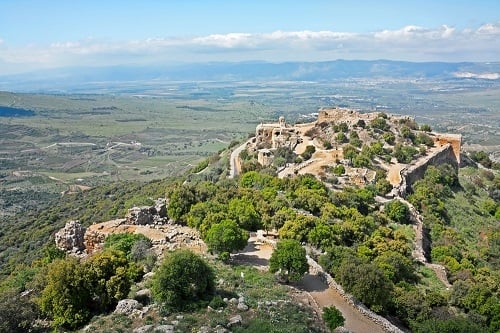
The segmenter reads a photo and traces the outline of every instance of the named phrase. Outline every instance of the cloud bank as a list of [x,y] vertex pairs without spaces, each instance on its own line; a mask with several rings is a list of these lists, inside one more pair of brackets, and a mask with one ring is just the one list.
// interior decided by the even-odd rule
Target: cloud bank
[[37,69],[71,66],[100,66],[130,64],[164,64],[188,62],[235,61],[261,60],[274,62],[295,61],[319,61],[339,59],[351,59],[370,60],[379,59],[421,61],[446,61],[450,62],[471,61],[500,61],[500,22],[485,24],[476,29],[459,30],[445,25],[435,28],[428,28],[409,25],[397,30],[386,30],[369,33],[360,33],[325,31],[276,31],[268,33],[239,33],[215,34],[204,36],[152,38],[142,40],[110,41],[91,38],[79,41],[55,42],[49,45],[35,45],[11,46],[0,37],[0,74],[8,74]]

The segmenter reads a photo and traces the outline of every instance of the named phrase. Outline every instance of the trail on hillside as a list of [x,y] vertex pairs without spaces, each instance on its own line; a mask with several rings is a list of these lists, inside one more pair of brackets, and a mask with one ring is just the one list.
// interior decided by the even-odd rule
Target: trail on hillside
[[[382,333],[387,332],[382,327],[359,312],[353,307],[334,289],[327,286],[319,276],[312,274],[307,274],[297,285],[298,288],[309,295],[317,306],[317,310],[321,311],[323,307],[333,305],[341,311],[345,319],[344,327],[354,333],[363,333],[367,332],[374,333]],[[244,250],[237,254],[232,256],[233,262],[240,264],[245,264],[253,266],[259,269],[268,269],[268,261],[272,254],[273,247],[254,236],[249,239],[248,244]]]
[[444,266],[438,264],[430,263],[427,259],[425,251],[423,246],[424,234],[424,228],[423,221],[421,216],[413,205],[409,202],[401,197],[396,198],[405,204],[409,207],[410,218],[413,223],[413,228],[415,233],[414,248],[412,252],[412,257],[417,261],[423,264],[427,267],[433,270],[438,278],[443,284],[446,288],[450,288],[453,286],[448,282],[446,270]]

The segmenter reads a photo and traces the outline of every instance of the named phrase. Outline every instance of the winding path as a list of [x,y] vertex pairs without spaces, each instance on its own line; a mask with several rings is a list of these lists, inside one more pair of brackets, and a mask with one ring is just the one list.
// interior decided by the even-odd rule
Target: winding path
[[230,163],[229,178],[233,178],[239,174],[240,168],[238,158],[240,153],[244,150],[251,139],[249,139],[236,148],[231,152],[230,159]]
[[413,223],[413,227],[415,234],[414,249],[412,253],[413,258],[427,267],[433,270],[438,278],[444,285],[448,289],[452,287],[447,278],[447,274],[444,266],[438,264],[430,263],[427,259],[423,244],[424,234],[424,230],[422,218],[414,206],[409,202],[399,196],[395,198],[408,205],[410,214],[410,218]]
[[[298,283],[297,287],[301,290],[309,295],[313,300],[319,312],[324,307],[333,305],[341,311],[345,319],[344,327],[354,333],[383,333],[388,332],[382,326],[371,320],[361,313],[344,299],[340,293],[335,289],[329,286],[317,275],[311,270],[310,274],[305,275],[302,280]],[[251,265],[259,269],[268,269],[268,261],[271,256],[273,250],[273,246],[253,235],[249,240],[245,249],[239,253],[232,256],[232,260],[236,263]]]

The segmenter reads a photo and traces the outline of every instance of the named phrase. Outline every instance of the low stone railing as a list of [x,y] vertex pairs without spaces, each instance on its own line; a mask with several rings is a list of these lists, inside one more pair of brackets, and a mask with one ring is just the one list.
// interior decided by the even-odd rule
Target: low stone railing
[[385,318],[375,313],[369,309],[363,304],[357,300],[351,295],[344,291],[341,285],[340,285],[313,259],[309,256],[307,256],[308,262],[310,269],[311,273],[318,276],[331,288],[335,289],[347,303],[353,307],[359,312],[370,320],[379,325],[388,332],[393,333],[405,333],[405,332],[390,322]]

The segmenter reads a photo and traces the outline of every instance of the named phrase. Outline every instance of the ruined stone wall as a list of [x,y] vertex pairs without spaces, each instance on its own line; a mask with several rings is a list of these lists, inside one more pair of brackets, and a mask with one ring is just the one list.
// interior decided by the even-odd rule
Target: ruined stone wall
[[435,141],[435,145],[439,146],[443,146],[447,144],[450,144],[453,150],[453,154],[455,155],[455,158],[459,165],[460,165],[460,156],[462,140],[461,135],[457,134],[435,134],[436,136]]
[[399,187],[398,191],[400,196],[404,197],[412,187],[410,186],[418,180],[422,179],[428,166],[431,165],[436,166],[444,164],[451,164],[454,168],[458,169],[459,165],[459,159],[457,160],[454,149],[452,144],[447,143],[428,157],[428,158],[420,160],[417,164],[410,165],[401,171],[401,176],[402,182]]

